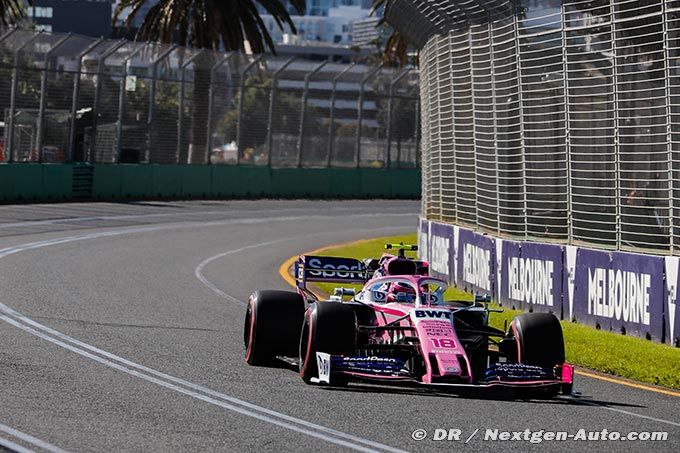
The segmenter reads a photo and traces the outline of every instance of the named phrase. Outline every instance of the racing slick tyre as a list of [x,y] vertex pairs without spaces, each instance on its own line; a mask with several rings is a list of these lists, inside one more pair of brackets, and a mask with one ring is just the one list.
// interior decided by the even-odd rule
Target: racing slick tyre
[[[305,383],[310,384],[313,377],[318,377],[318,370],[316,353],[321,352],[333,355],[351,355],[355,352],[356,344],[357,321],[353,307],[342,303],[327,301],[311,305],[306,312],[303,320],[299,346],[299,363],[300,375]],[[330,384],[336,386],[344,385],[347,381],[340,376],[331,374]]]
[[[558,319],[551,313],[529,313],[516,316],[510,326],[510,333],[514,336],[517,347],[517,353],[516,362],[549,368],[565,362],[565,349],[562,329]],[[532,392],[531,396],[537,396],[552,397],[557,395],[560,390],[565,394],[571,394],[571,385],[562,385],[564,386],[547,389],[543,392]]]
[[564,339],[561,326],[558,319],[551,313],[529,313],[516,316],[510,325],[510,330],[514,337],[517,344],[517,362],[529,365],[534,365],[544,367],[551,367],[564,363],[565,357]]
[[302,296],[294,292],[274,290],[261,290],[251,294],[247,305],[244,328],[245,361],[251,365],[270,365],[277,356],[284,356],[295,357],[297,353],[305,306]]

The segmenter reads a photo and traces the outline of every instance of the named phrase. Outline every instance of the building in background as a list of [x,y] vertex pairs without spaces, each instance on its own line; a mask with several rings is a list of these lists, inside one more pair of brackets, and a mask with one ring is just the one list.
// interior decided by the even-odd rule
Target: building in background
[[73,33],[87,36],[98,37],[102,36],[107,38],[111,36],[112,26],[111,27],[112,3],[108,0],[33,0],[33,6],[29,6],[27,12],[28,19],[35,23],[36,29],[51,32]]
[[363,47],[374,45],[381,35],[377,27],[380,20],[380,17],[370,17],[363,20],[358,20],[353,23],[353,45]]
[[[295,15],[295,10],[288,4],[286,5],[297,30],[297,35],[293,35],[289,29],[281,30],[273,17],[267,14],[263,8],[259,7],[262,18],[274,41],[278,44],[294,45],[309,42],[319,42],[347,46],[366,45],[378,37],[377,32],[369,30],[369,24],[377,24],[377,19],[371,16],[371,0],[307,0],[307,10],[304,16]],[[360,26],[360,40],[355,39],[355,25]]]

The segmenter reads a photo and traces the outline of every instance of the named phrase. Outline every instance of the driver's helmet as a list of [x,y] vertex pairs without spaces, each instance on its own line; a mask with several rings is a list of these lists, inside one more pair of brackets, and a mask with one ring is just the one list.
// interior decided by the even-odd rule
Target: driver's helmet
[[416,299],[416,291],[409,285],[405,283],[399,282],[391,282],[386,292],[386,302],[391,302],[414,303]]

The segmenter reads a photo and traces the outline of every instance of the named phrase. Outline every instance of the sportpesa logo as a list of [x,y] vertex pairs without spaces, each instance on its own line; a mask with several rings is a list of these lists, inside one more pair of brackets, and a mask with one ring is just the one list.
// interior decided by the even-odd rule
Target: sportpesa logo
[[363,275],[363,268],[361,264],[354,260],[323,259],[317,258],[311,258],[306,263],[306,272],[308,277],[315,278],[322,278],[353,279],[361,279]]
[[401,362],[394,358],[383,357],[373,356],[367,357],[342,357],[342,361],[346,363],[362,363],[369,362],[386,363],[390,363],[397,364]]

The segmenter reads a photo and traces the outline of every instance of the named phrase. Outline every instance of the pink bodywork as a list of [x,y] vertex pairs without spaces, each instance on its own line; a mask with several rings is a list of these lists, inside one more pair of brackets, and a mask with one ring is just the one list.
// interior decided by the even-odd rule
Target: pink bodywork
[[[415,303],[395,302],[390,303],[364,302],[372,307],[376,313],[379,326],[383,326],[394,322],[400,318],[404,318],[397,324],[401,327],[414,327],[414,335],[420,339],[421,352],[426,368],[426,372],[422,377],[422,383],[432,383],[439,378],[456,378],[462,383],[472,383],[471,367],[466,352],[459,341],[452,324],[453,314],[451,309],[440,303],[433,303],[433,297],[421,291],[421,286],[428,283],[437,285],[446,288],[446,282],[431,277],[423,276],[387,276],[373,279],[366,283],[364,290],[368,291],[377,285],[386,284],[397,281],[402,282],[408,282],[415,290]],[[387,342],[391,340],[389,332],[383,332],[383,340]]]
[[[370,293],[372,288],[394,282],[408,282],[415,290],[415,303],[397,302],[386,303],[360,300],[365,304],[370,306],[375,312],[379,327],[391,324],[404,328],[412,328],[411,333],[407,330],[397,332],[383,331],[377,339],[380,343],[392,343],[395,335],[408,335],[418,337],[426,371],[419,381],[425,384],[440,384],[469,385],[473,382],[470,361],[453,328],[453,318],[456,310],[446,306],[443,302],[431,297],[431,293],[423,293],[420,288],[425,284],[435,284],[444,289],[448,286],[445,281],[423,275],[403,276],[379,276],[367,282],[358,297],[365,293]],[[553,381],[490,382],[487,386],[505,385],[510,386],[530,386],[553,385],[557,382]],[[558,367],[560,379],[559,383],[570,384],[573,379],[573,365],[563,364]],[[352,372],[347,373],[357,377],[376,378],[376,376]],[[403,376],[389,378],[385,376],[380,379],[404,380]]]

